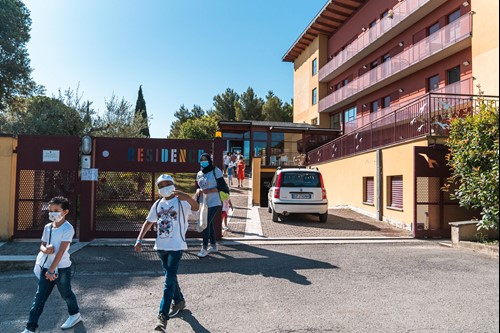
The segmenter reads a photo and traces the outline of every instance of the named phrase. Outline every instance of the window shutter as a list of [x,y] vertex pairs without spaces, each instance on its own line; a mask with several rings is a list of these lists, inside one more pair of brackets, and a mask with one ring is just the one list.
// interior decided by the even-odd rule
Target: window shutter
[[395,177],[391,177],[391,207],[399,208],[403,208],[403,177],[401,176],[393,176]]
[[373,177],[370,177],[366,178],[366,202],[371,203],[375,202],[374,201],[374,179]]

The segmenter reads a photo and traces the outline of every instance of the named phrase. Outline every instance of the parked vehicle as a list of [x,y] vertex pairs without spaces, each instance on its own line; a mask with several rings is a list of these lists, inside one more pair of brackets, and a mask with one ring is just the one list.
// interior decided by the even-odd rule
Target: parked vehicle
[[306,213],[318,215],[320,222],[326,222],[328,218],[328,202],[322,176],[319,170],[307,168],[296,168],[284,169],[278,168],[269,186],[268,199],[268,210],[272,215],[272,220],[277,223],[280,215],[286,216],[290,214],[299,213]]

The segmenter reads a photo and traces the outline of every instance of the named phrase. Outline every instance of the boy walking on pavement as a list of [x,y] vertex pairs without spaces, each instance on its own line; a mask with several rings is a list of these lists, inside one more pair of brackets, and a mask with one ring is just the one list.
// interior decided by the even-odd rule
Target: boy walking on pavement
[[[163,197],[154,203],[142,227],[139,235],[135,244],[135,252],[142,252],[142,239],[155,222],[157,225],[157,235],[154,248],[157,252],[162,264],[165,276],[164,289],[155,330],[165,332],[168,319],[178,314],[181,310],[185,308],[186,304],[177,279],[177,273],[183,251],[188,249],[185,239],[185,235],[188,228],[188,217],[192,211],[197,211],[199,208],[199,204],[187,194],[183,192],[175,190],[174,179],[170,175],[162,174],[156,181],[159,194]],[[171,309],[172,300],[173,304]]]

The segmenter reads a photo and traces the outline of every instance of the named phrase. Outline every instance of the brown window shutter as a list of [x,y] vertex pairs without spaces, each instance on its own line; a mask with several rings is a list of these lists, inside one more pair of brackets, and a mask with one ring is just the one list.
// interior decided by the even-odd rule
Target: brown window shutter
[[391,177],[391,201],[390,206],[396,208],[403,208],[403,177],[401,176],[395,176]]

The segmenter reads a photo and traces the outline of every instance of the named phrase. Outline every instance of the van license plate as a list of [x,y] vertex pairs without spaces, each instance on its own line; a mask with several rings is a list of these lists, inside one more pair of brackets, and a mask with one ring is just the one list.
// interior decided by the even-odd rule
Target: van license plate
[[311,199],[311,194],[309,193],[292,193],[292,199]]

